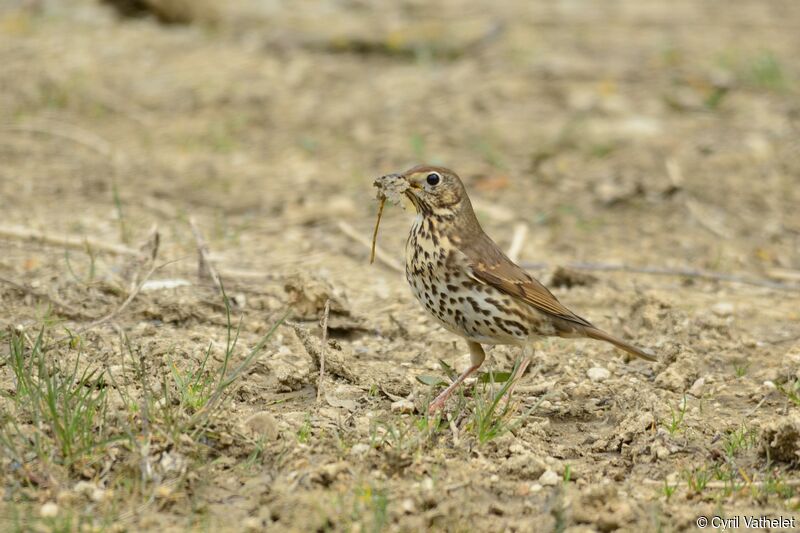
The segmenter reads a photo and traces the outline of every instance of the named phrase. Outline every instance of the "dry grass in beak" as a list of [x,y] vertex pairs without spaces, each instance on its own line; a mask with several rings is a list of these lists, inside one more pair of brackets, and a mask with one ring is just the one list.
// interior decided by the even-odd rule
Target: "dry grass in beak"
[[370,260],[370,264],[374,264],[375,256],[376,246],[378,230],[384,208],[387,199],[386,196],[381,196],[375,225],[373,233]]

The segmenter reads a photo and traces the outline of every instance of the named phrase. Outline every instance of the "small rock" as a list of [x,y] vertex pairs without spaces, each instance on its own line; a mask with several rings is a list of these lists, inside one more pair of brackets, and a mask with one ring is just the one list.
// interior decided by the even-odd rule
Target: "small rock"
[[89,496],[93,491],[97,489],[97,484],[87,481],[83,480],[78,482],[74,485],[73,489],[75,492],[85,496]]
[[542,484],[538,483],[532,483],[530,486],[530,493],[536,493],[540,492],[543,488]]
[[415,412],[415,406],[413,402],[409,400],[405,399],[401,399],[396,401],[391,404],[391,410],[393,413],[408,414]]
[[771,390],[775,390],[776,388],[776,386],[774,382],[770,380],[766,380],[763,382],[763,386],[766,388]]
[[433,478],[427,477],[422,481],[421,486],[422,490],[426,492],[430,492],[433,491],[434,487],[434,483],[432,479]]
[[699,377],[692,385],[688,391],[689,394],[697,398],[701,398],[703,391],[705,383],[705,379],[703,377]]
[[47,502],[41,506],[40,511],[40,516],[43,518],[53,518],[57,516],[59,511],[59,508],[57,504],[53,502]]
[[265,437],[269,440],[275,440],[278,436],[278,426],[277,421],[271,412],[263,411],[254,414],[247,418],[244,423],[245,427],[249,429],[254,434]]
[[718,302],[711,307],[711,312],[720,317],[724,317],[732,315],[734,311],[734,305],[729,302]]
[[515,443],[510,445],[508,449],[511,454],[522,454],[526,452],[525,447],[518,443]]
[[538,481],[541,485],[546,486],[554,486],[558,484],[560,480],[558,474],[552,470],[547,469],[541,476]]
[[587,376],[591,381],[596,382],[602,382],[610,378],[611,374],[609,370],[601,367],[592,367],[587,372]]
[[244,531],[258,531],[263,529],[262,523],[260,519],[256,517],[248,517],[243,520],[242,524]]
[[660,444],[656,444],[653,448],[652,452],[654,456],[658,459],[664,459],[668,457],[671,453],[669,449],[664,446]]
[[363,443],[356,443],[351,447],[350,454],[351,455],[358,457],[362,456],[368,453],[370,449],[370,445]]
[[416,507],[414,501],[410,498],[405,498],[401,503],[401,509],[404,514],[416,514]]

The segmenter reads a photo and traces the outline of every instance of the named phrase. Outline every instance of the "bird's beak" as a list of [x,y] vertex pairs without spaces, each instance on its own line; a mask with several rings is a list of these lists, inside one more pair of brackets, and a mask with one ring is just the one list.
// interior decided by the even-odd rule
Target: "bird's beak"
[[402,178],[405,179],[409,186],[409,190],[414,189],[422,189],[423,187],[418,183],[412,180],[406,175],[401,175]]

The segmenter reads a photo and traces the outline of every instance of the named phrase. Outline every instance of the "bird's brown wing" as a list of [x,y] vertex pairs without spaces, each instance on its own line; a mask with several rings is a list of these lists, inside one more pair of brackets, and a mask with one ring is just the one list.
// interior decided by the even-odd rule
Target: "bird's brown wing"
[[509,259],[492,241],[488,240],[480,245],[481,250],[465,250],[473,275],[476,280],[489,285],[513,297],[520,299],[540,311],[575,324],[586,327],[593,327],[591,323],[571,311],[558,301],[556,297],[543,285],[524,270]]

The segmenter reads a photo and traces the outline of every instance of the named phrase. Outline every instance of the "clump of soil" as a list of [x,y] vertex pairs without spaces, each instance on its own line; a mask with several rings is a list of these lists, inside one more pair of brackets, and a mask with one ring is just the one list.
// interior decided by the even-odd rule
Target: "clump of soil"
[[765,424],[761,429],[760,443],[762,453],[767,457],[773,460],[792,463],[796,463],[800,462],[800,415],[793,413],[782,419]]

